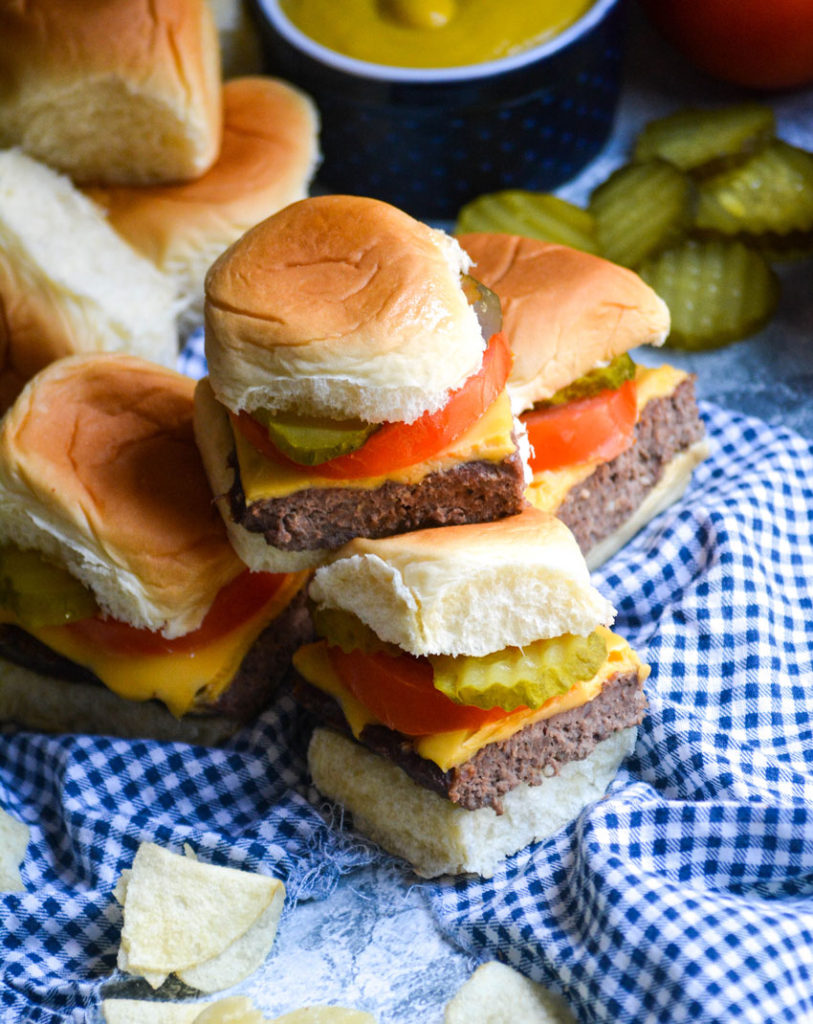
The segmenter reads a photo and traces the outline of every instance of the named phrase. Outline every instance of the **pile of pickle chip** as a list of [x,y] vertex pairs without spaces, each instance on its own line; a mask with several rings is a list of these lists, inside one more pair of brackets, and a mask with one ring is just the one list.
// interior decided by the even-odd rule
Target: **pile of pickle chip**
[[632,158],[593,190],[586,209],[549,194],[510,190],[478,197],[460,210],[455,232],[504,232],[540,238],[596,254],[636,271],[666,301],[673,324],[667,345],[696,350],[724,345],[760,330],[775,312],[781,290],[773,262],[813,255],[813,154],[777,138],[773,110],[751,103],[716,109],[685,109],[647,123],[635,141]]

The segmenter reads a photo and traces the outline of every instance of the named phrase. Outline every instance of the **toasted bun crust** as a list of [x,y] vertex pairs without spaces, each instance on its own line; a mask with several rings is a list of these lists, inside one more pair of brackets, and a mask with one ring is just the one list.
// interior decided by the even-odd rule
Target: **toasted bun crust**
[[521,784],[504,795],[502,816],[489,807],[469,811],[418,785],[396,765],[350,739],[326,729],[315,730],[308,751],[309,766],[316,789],[351,812],[355,827],[392,853],[409,861],[418,875],[425,877],[471,872],[491,878],[504,858],[535,841],[545,839],[577,816],[584,807],[602,797],[624,759],[634,748],[637,731],[634,727],[616,732],[598,745],[584,760],[568,762],[538,786]]
[[15,149],[0,153],[0,411],[5,410],[31,376],[53,360],[76,352],[127,351],[166,365],[174,365],[177,355],[176,310],[173,285],[110,228],[100,210],[76,189],[68,179]]
[[515,409],[521,411],[550,396],[599,364],[640,344],[662,345],[669,331],[670,320],[667,306],[636,273],[601,258],[568,247],[534,239],[504,234],[474,233],[460,236],[458,240],[474,261],[472,274],[500,296],[503,313],[503,327],[516,358],[508,385]]
[[415,655],[438,654],[483,656],[499,650],[566,633],[587,634],[601,624],[610,625],[615,611],[591,584],[585,562],[569,529],[553,517],[530,507],[518,515],[491,523],[437,528],[376,540],[357,538],[340,549],[332,563],[317,570],[309,592],[316,605],[350,611],[386,640]]
[[216,261],[206,278],[206,352],[212,386],[218,399],[235,412],[265,407],[273,410],[290,409],[337,418],[361,417],[374,423],[392,419],[410,422],[427,410],[437,410],[445,403],[449,390],[457,387],[480,366],[484,345],[478,322],[460,286],[460,273],[469,262],[455,240],[385,203],[363,197],[321,196],[295,203],[253,228]]
[[219,38],[206,0],[94,0],[77,4],[60,0],[33,0],[24,4],[6,3],[0,6],[0,60],[4,84],[0,108],[0,146],[22,146],[28,153],[71,175],[75,180],[131,184],[181,180],[202,174],[213,162],[219,150],[221,123]]
[[222,521],[215,508],[194,440],[192,422],[194,382],[180,374],[123,354],[72,357],[51,365],[29,383],[0,424],[0,541],[40,550],[74,574],[93,591],[101,607],[113,617],[175,638],[198,627],[220,589],[244,568],[227,541]]
[[280,80],[255,76],[227,82],[223,90],[224,114],[223,143],[217,160],[205,174],[192,182],[144,187],[91,187],[86,193],[107,210],[109,222],[124,239],[173,279],[187,319],[202,318],[204,279],[208,268],[222,252],[254,224],[305,195],[318,159],[318,114],[309,97]]

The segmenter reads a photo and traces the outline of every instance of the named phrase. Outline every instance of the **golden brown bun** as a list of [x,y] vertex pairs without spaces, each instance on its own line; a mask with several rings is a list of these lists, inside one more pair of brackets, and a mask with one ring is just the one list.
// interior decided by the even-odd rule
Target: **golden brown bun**
[[228,543],[221,518],[216,509],[194,440],[192,424],[194,381],[177,373],[127,355],[76,356],[53,364],[31,380],[0,424],[0,540],[40,550],[70,571],[95,593],[99,605],[113,617],[175,637],[197,628],[221,588],[244,568]]
[[201,320],[203,305],[203,288],[206,271],[223,250],[255,224],[285,206],[305,196],[318,158],[318,113],[307,95],[279,80],[265,77],[235,79],[223,86],[224,124],[222,148],[213,166],[197,180],[176,185],[91,187],[85,192],[107,210],[109,222],[124,239],[173,279],[187,318]]
[[0,152],[0,411],[5,410],[31,376],[58,357],[82,352],[127,351],[166,365],[174,365],[177,357],[176,305],[173,285],[146,260],[135,252],[108,226],[101,211],[75,188],[68,179],[15,149]]
[[220,66],[218,40],[212,13],[204,0],[87,0],[73,3],[62,0],[34,0],[0,5],[0,66],[3,70],[3,88],[0,103],[0,146],[21,146],[32,155],[84,182],[145,183],[182,180],[201,175],[213,162],[219,149],[221,128]]
[[596,256],[561,245],[513,235],[476,233],[461,235],[458,240],[474,261],[472,275],[498,294],[501,301],[504,330],[516,357],[508,386],[515,409],[519,412],[548,397],[601,363],[640,344],[661,345],[669,331],[669,313],[665,304],[636,273]]
[[470,262],[454,240],[385,203],[364,197],[320,196],[291,205],[250,230],[218,259],[206,277],[206,352],[212,386],[219,401],[236,412],[264,407],[274,410],[289,409],[337,418],[359,417],[374,422],[389,420],[413,421],[426,410],[436,410],[445,403],[449,390],[457,387],[480,366],[484,345],[478,322],[460,286],[460,273]]
[[483,656],[500,650],[567,633],[586,634],[613,621],[614,609],[591,584],[584,559],[570,530],[556,518],[529,506],[523,513],[491,523],[434,528],[376,540],[356,538],[338,551],[330,565],[317,569],[309,593],[318,606],[351,611],[380,637],[415,655],[439,654]]

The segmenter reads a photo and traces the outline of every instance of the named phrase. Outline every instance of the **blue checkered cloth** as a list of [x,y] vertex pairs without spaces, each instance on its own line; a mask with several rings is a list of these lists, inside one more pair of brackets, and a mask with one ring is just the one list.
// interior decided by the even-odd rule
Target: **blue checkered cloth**
[[[706,405],[703,411],[716,452],[697,471],[686,499],[655,521],[599,573],[598,584],[619,609],[617,628],[654,667],[646,688],[650,707],[635,750],[604,799],[545,843],[511,857],[492,880],[444,879],[423,885],[431,911],[449,940],[475,958],[500,958],[563,994],[582,1021],[614,1023],[813,1022],[813,700],[813,587],[813,448],[795,434]],[[0,1018],[3,1022],[84,1023],[116,961],[121,921],[111,888],[143,839],[178,850],[188,841],[204,860],[271,873],[285,881],[292,906],[298,900],[327,898],[341,876],[380,856],[347,832],[328,826],[310,801],[304,756],[306,726],[288,696],[284,697],[222,750],[79,736],[0,735],[0,806],[32,828],[22,872],[26,893],[0,895]],[[197,377],[205,370],[198,337],[184,354],[182,369]]]

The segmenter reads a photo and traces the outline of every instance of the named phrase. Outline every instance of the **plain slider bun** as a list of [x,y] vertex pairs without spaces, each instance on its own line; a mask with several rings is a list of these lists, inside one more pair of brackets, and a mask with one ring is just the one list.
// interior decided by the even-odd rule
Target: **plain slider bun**
[[85,192],[106,210],[110,224],[124,239],[174,281],[186,323],[198,323],[202,319],[204,282],[207,270],[217,257],[249,228],[289,204],[305,197],[318,160],[318,113],[308,96],[283,81],[266,77],[246,77],[227,82],[223,89],[223,140],[219,155],[210,169],[194,181],[168,185],[91,187]]
[[489,523],[426,530],[375,540],[356,538],[337,552],[332,563],[317,570],[309,591],[317,607],[351,611],[383,640],[394,643],[413,655],[442,654],[483,656],[510,646],[521,647],[536,640],[568,633],[585,634],[613,621],[614,609],[591,583],[585,562],[571,532],[554,517],[529,507],[519,515]]
[[57,358],[77,353],[126,350],[160,364],[174,365],[177,355],[176,305],[174,287],[151,263],[132,250],[107,223],[102,212],[63,176],[15,149],[0,152],[0,311],[0,409],[5,409],[32,375]]
[[532,408],[534,403],[548,398],[590,370],[637,345],[661,345],[669,333],[670,317],[666,304],[636,273],[602,258],[563,245],[512,235],[485,233],[462,234],[457,240],[473,260],[472,274],[500,296],[503,314],[503,328],[509,338],[515,360],[508,386],[516,411]]
[[22,146],[30,154],[82,182],[141,184],[183,180],[199,176],[211,166],[219,151],[221,128],[220,61],[218,38],[212,13],[205,0],[97,0],[93,4],[46,0],[0,6],[0,57],[4,86],[0,103],[0,146]]
[[286,410],[338,419],[359,418],[372,422],[412,421],[425,412],[441,409],[449,395],[480,367],[485,345],[476,315],[467,300],[459,278],[471,262],[454,239],[383,202],[363,197],[330,195],[295,202],[250,230],[218,259],[206,276],[206,354],[215,397],[235,413],[263,408],[272,412]]
[[532,843],[546,839],[573,819],[587,806],[603,796],[623,759],[633,751],[637,732],[635,728],[620,730],[601,742],[586,758],[568,762],[539,785],[521,784],[504,795],[502,815],[489,806],[469,811],[418,785],[393,763],[331,729],[316,728],[309,745],[308,764],[315,786],[324,796],[341,804],[353,816],[354,827],[390,852],[407,860],[419,876],[431,878],[446,874],[472,873],[491,878],[506,856]]
[[195,446],[191,421],[194,381],[178,373],[125,354],[69,357],[51,365],[31,380],[0,424],[0,542],[39,550],[90,588],[101,609],[116,619],[161,633],[168,638],[178,637],[198,627],[220,589],[244,568],[226,541],[221,518],[212,507],[209,487]]

